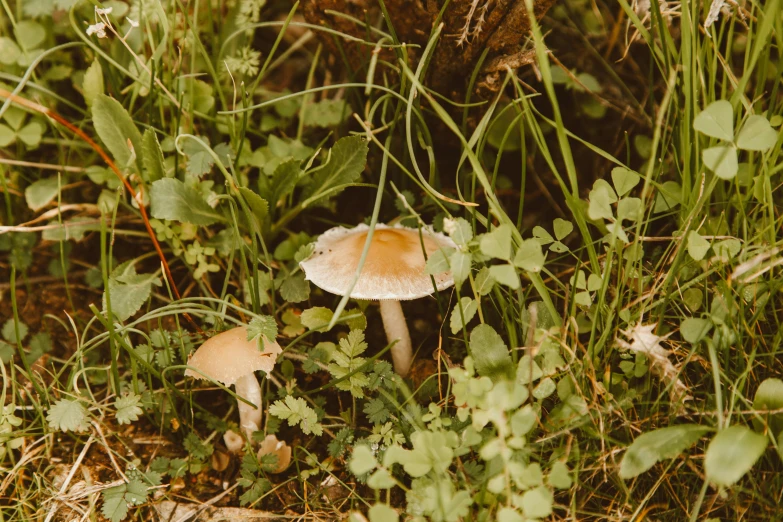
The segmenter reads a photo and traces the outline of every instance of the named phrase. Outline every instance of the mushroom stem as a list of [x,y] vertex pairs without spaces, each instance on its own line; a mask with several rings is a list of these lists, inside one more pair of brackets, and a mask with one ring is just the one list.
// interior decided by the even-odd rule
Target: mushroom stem
[[262,395],[260,385],[254,374],[252,373],[242,377],[235,382],[236,394],[256,405],[255,408],[242,401],[238,401],[238,407],[240,419],[240,426],[249,440],[254,431],[258,431],[262,418],[261,400]]
[[409,371],[412,360],[412,346],[409,332],[401,306],[400,301],[396,300],[380,300],[380,310],[388,342],[390,343],[397,341],[391,348],[391,353],[395,370],[401,377],[406,377]]

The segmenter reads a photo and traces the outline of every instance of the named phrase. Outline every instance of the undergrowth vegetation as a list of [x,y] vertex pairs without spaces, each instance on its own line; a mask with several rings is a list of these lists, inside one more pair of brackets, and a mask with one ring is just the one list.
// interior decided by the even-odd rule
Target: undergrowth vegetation
[[[274,0],[3,0],[0,11],[0,291],[2,395],[0,418],[0,520],[179,520],[211,513],[231,519],[264,515],[302,520],[398,521],[677,520],[781,520],[783,433],[781,225],[783,14],[780,0],[727,2],[559,2],[533,27],[528,45],[533,64],[503,73],[500,94],[487,100],[473,93],[459,100],[429,88],[428,62],[439,39],[458,38],[434,23],[427,46],[405,45],[383,17],[343,18],[362,28],[363,39],[302,21],[300,4]],[[377,303],[332,295],[310,284],[301,266],[321,233],[335,225],[352,226],[383,223],[445,233],[454,243],[427,258],[428,274],[452,273],[454,287],[404,305],[413,342],[414,366],[406,378],[394,373]],[[247,327],[249,341],[280,344],[272,372],[261,372],[263,422],[248,438],[240,434],[237,410],[244,399],[222,382],[185,377],[190,355],[209,337],[238,325]],[[346,53],[329,54],[321,39],[365,53],[362,68],[348,67]],[[494,3],[477,1],[465,29],[476,31]],[[233,455],[226,447],[231,434],[242,437],[243,451]],[[464,91],[474,93],[481,63]]]

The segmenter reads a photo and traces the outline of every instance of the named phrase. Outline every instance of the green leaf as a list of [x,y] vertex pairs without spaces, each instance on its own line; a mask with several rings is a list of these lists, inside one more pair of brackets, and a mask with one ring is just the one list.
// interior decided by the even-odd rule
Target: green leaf
[[545,518],[552,514],[553,500],[553,494],[548,488],[541,486],[534,489],[529,490],[524,493],[522,497],[522,509],[526,517],[533,518]]
[[609,220],[613,219],[613,215],[611,205],[617,201],[616,195],[611,187],[604,181],[599,179],[595,183],[589,195],[588,215],[591,220],[600,220],[605,219]]
[[378,463],[370,448],[364,444],[355,446],[349,462],[349,469],[356,475],[362,475],[376,468]]
[[727,141],[733,141],[734,137],[734,122],[733,111],[731,103],[725,100],[718,100],[707,106],[704,111],[700,112],[694,120],[694,129],[708,136]]
[[765,151],[773,147],[777,143],[778,133],[771,126],[768,120],[764,117],[760,115],[751,115],[738,133],[736,144],[739,149],[751,151]]
[[614,188],[618,196],[622,197],[632,190],[641,180],[640,176],[635,172],[623,167],[615,167],[611,172],[612,181],[613,181]]
[[129,424],[132,422],[137,421],[139,417],[143,412],[141,406],[141,396],[131,392],[115,400],[114,405],[116,410],[115,417],[117,421],[120,425],[125,424]]
[[290,159],[278,165],[270,178],[262,173],[259,177],[258,185],[259,187],[259,194],[274,208],[280,200],[285,197],[293,191],[302,173],[299,159]]
[[345,100],[324,99],[312,104],[302,107],[303,117],[303,124],[307,127],[313,127],[332,128],[338,126],[348,118],[352,112]]
[[513,508],[509,507],[503,507],[498,510],[497,516],[497,522],[525,522],[525,518]]
[[570,472],[565,462],[557,460],[552,464],[548,478],[549,484],[555,488],[560,489],[569,489],[573,483]]
[[666,212],[673,209],[681,203],[681,194],[682,188],[677,182],[671,181],[667,181],[660,186],[657,192],[653,212],[656,213]]
[[[29,330],[27,325],[23,322],[19,321],[18,324],[12,317],[4,323],[2,330],[2,335],[4,339],[10,343],[17,343],[17,340],[21,342],[26,338]],[[17,328],[20,336],[17,339]]]
[[711,245],[716,256],[726,261],[727,261],[733,258],[741,251],[742,244],[738,239],[731,238],[717,242]]
[[204,226],[213,224],[222,219],[221,215],[209,206],[197,190],[174,178],[163,178],[152,183],[150,190],[150,199],[151,215],[156,218],[172,220]]
[[374,424],[384,423],[388,420],[390,413],[383,400],[376,398],[366,403],[363,409],[363,411],[366,415],[369,421]]
[[40,143],[44,130],[43,126],[39,121],[34,121],[29,123],[19,130],[16,135],[23,143],[29,147],[35,147]]
[[254,317],[248,325],[247,329],[248,335],[247,339],[250,341],[262,336],[271,343],[275,343],[278,332],[278,327],[275,318],[271,316],[263,315],[265,316]]
[[163,153],[156,134],[154,130],[150,129],[146,129],[143,135],[143,162],[144,172],[143,170],[144,179],[148,182],[154,182],[166,177],[164,163]]
[[59,191],[59,179],[55,176],[48,178],[40,179],[28,186],[25,190],[25,198],[28,206],[32,211],[37,211],[43,208],[56,198]]
[[742,425],[735,425],[718,432],[708,446],[706,451],[704,466],[707,479],[719,486],[729,487],[740,480],[754,465],[766,449],[768,441],[766,435],[761,435]]
[[[753,405],[753,409],[758,411],[761,417],[765,419],[773,436],[778,437],[783,431],[783,413],[778,413],[770,414],[765,412],[772,410],[778,410],[783,409],[783,380],[776,378],[766,378],[759,386],[754,397]],[[758,431],[762,431],[764,426],[758,419],[754,419],[754,425]]]
[[[469,297],[462,297],[458,305],[452,311],[450,319],[450,326],[452,334],[456,334],[465,326],[469,323],[471,319],[475,316],[478,309],[478,305],[477,301]],[[460,314],[460,308],[462,311]]]
[[315,410],[309,407],[304,399],[300,397],[298,398],[289,395],[283,400],[275,401],[269,408],[269,413],[274,416],[287,421],[289,426],[299,425],[303,433],[307,435],[312,434],[320,436],[323,432],[323,428],[319,422]]
[[256,218],[261,222],[262,224],[268,213],[269,207],[267,201],[247,187],[240,187],[239,191],[249,206]]
[[730,180],[734,178],[738,171],[738,159],[736,149],[730,145],[728,146],[717,146],[705,149],[702,153],[702,157],[704,164],[720,178],[726,180]]
[[92,108],[93,125],[99,137],[114,157],[120,169],[126,168],[133,156],[128,144],[129,139],[136,154],[136,164],[140,171],[142,167],[143,150],[142,145],[142,137],[130,116],[118,101],[100,93],[93,99]]
[[658,429],[645,433],[636,438],[625,453],[621,462],[619,474],[621,478],[627,479],[633,478],[648,470],[658,462],[662,460],[675,458],[698,441],[711,428],[692,424],[685,424]]
[[354,182],[359,178],[365,166],[367,154],[369,149],[368,144],[361,136],[350,136],[339,139],[332,148],[328,163],[324,165],[315,173],[311,182],[304,192],[305,197],[309,197],[335,187]]
[[7,65],[14,65],[21,54],[21,50],[17,45],[15,41],[8,37],[0,36],[0,63]]
[[6,147],[11,144],[15,142],[16,138],[16,132],[5,124],[0,124],[0,147]]
[[101,510],[102,515],[113,522],[120,522],[128,515],[128,505],[125,499],[127,488],[126,484],[124,484],[108,488],[102,491],[103,503]]
[[449,247],[445,247],[433,252],[428,258],[426,264],[426,273],[432,275],[436,275],[441,274],[450,270],[449,258],[455,249]]
[[702,261],[710,248],[710,242],[695,231],[691,230],[688,234],[687,243],[688,254],[696,261]]
[[471,256],[469,253],[457,250],[452,253],[449,259],[449,263],[452,275],[457,286],[461,285],[469,277],[472,263]]
[[[369,522],[399,522],[399,515],[397,511],[386,504],[375,504],[368,511]],[[394,484],[393,480],[392,483],[389,487]]]
[[46,38],[46,29],[40,24],[32,20],[23,20],[18,22],[14,28],[16,39],[21,48],[26,51],[32,51],[40,47],[44,42]]
[[445,231],[458,246],[465,246],[470,242],[473,237],[473,231],[469,222],[463,218],[452,219],[448,218],[444,219],[444,223],[443,227]]
[[571,222],[560,218],[556,218],[553,222],[553,226],[554,232],[556,239],[562,241],[566,237],[572,232],[574,227]]
[[482,296],[486,296],[491,292],[495,282],[493,278],[490,273],[489,268],[483,267],[478,273],[475,278],[475,283],[476,291]]
[[183,140],[182,151],[187,158],[187,173],[191,176],[196,177],[200,177],[210,172],[215,162],[215,158],[210,152],[209,143],[206,137],[200,136],[198,141],[194,139],[190,138]]
[[68,399],[61,399],[50,407],[47,414],[47,422],[52,430],[81,432],[87,430],[89,426],[87,411],[80,401]]
[[505,224],[497,227],[490,232],[480,236],[480,249],[483,254],[489,257],[510,261],[512,252],[512,243],[511,241],[512,229],[510,225]]
[[493,280],[514,290],[518,289],[520,286],[519,276],[514,266],[507,264],[503,264],[501,265],[494,265],[489,268],[489,273]]
[[300,272],[292,276],[286,278],[280,288],[280,294],[287,302],[296,303],[304,301],[308,299],[310,294],[310,287],[303,273]]
[[545,256],[542,250],[541,245],[536,239],[528,239],[523,241],[516,253],[514,259],[514,265],[527,271],[537,273],[542,270],[545,260]]
[[[91,107],[95,99],[100,95],[104,95],[104,78],[102,68],[99,60],[95,58],[92,63],[85,72],[83,80],[82,88],[85,101],[88,107]],[[149,129],[145,132],[155,132]]]
[[707,335],[713,326],[712,322],[706,319],[698,318],[685,318],[680,325],[680,332],[684,340],[692,344],[696,344]]
[[507,347],[498,333],[490,326],[486,324],[482,324],[473,329],[470,336],[469,348],[470,354],[473,358],[476,369],[479,375],[493,377],[509,377],[513,371],[512,361]]
[[617,221],[628,220],[634,222],[638,220],[642,217],[642,203],[639,198],[631,197],[624,198],[619,201],[617,207]]
[[[114,269],[109,279],[108,291],[110,296],[112,314],[121,321],[125,321],[137,312],[150,297],[153,285],[162,286],[160,279],[154,274],[137,274],[134,265],[127,261]],[[103,310],[107,310],[106,295],[104,291]]]

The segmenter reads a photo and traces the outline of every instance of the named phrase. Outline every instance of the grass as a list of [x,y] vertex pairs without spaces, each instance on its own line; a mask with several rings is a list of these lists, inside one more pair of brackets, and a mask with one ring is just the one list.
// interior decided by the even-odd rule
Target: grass
[[[778,520],[782,449],[780,211],[783,9],[779,0],[733,5],[707,28],[708,3],[667,4],[639,13],[630,3],[559,3],[530,32],[536,65],[505,73],[499,96],[484,101],[471,94],[459,103],[428,88],[428,61],[439,41],[453,37],[435,26],[425,47],[402,46],[390,25],[351,18],[356,35],[303,23],[298,4],[271,2],[143,2],[100,15],[90,3],[2,2],[0,138],[7,142],[0,154],[2,310],[3,412],[0,421],[0,520],[147,519],[175,504],[239,518],[237,508],[300,519],[439,520]],[[413,374],[405,381],[392,373],[376,305],[330,295],[307,283],[299,266],[318,234],[335,225],[353,226],[362,221],[444,229],[457,249],[431,256],[428,265],[448,267],[458,280],[453,290],[404,305],[417,352]],[[235,324],[268,329],[284,350],[273,373],[263,377],[265,422],[247,448],[272,433],[293,448],[293,464],[281,474],[269,455],[229,456],[221,440],[236,424],[237,394],[216,382],[184,378],[188,355],[206,338]],[[346,66],[358,48],[371,50],[359,67]],[[107,38],[86,35],[85,28],[104,22]]]

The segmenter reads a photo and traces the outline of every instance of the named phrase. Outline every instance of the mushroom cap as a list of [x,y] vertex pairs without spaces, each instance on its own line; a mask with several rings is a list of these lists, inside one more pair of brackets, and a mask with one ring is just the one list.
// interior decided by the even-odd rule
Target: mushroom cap
[[[226,386],[230,386],[238,380],[259,370],[270,373],[274,366],[278,354],[283,351],[278,343],[271,343],[264,339],[264,352],[259,351],[255,340],[247,341],[248,332],[246,327],[242,326],[231,329],[218,334],[205,341],[189,359],[188,365],[199,370],[208,377],[222,383]],[[186,376],[202,379],[206,377],[197,372],[189,369],[185,371]]]
[[276,467],[272,470],[269,470],[270,473],[280,473],[286,469],[287,469],[291,462],[292,452],[292,448],[287,445],[285,441],[279,441],[275,435],[267,435],[260,445],[257,455],[259,459],[263,456],[269,454],[275,454],[278,458]]
[[[361,275],[349,297],[358,299],[373,300],[408,300],[420,298],[434,293],[430,275],[426,273],[426,262],[422,247],[422,242],[428,258],[442,247],[456,247],[453,241],[443,234],[424,229],[420,240],[419,230],[398,225],[392,226],[377,223]],[[339,295],[345,295],[354,277],[370,227],[364,223],[354,228],[335,227],[322,234],[317,240],[313,254],[300,264],[308,280],[326,291]],[[434,276],[437,290],[442,290],[454,284],[451,272],[447,271]]]

